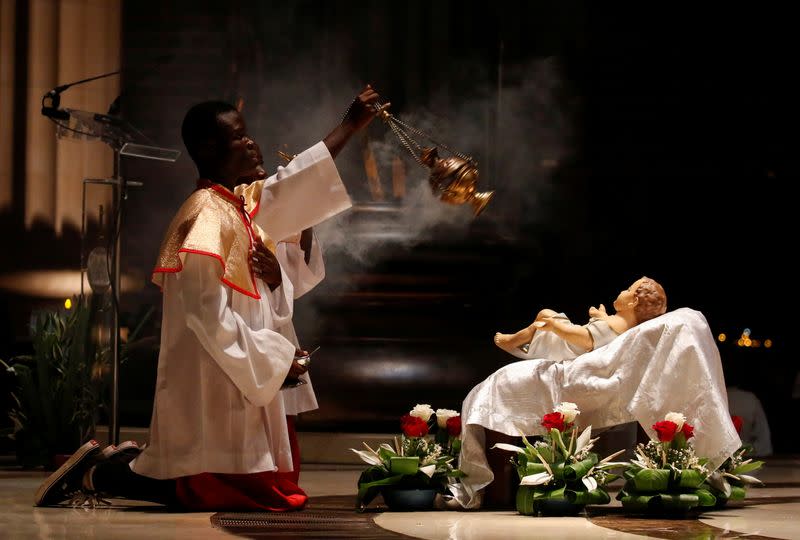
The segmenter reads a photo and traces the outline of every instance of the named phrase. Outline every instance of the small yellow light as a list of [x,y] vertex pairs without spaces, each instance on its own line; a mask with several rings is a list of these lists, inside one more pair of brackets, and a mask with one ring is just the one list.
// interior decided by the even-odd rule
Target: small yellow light
[[70,310],[72,307],[72,303],[71,299],[67,298],[64,303],[64,307],[68,310]]
[[765,339],[764,343],[764,347],[766,348],[770,348],[772,345],[773,344],[771,339]]
[[720,333],[718,336],[718,341],[723,342],[725,342],[727,338],[726,334],[724,333]]
[[744,345],[744,340],[741,338],[737,340],[737,345],[741,347],[742,346]]
[[752,343],[751,339],[749,338],[748,338],[744,340],[744,343],[745,347],[750,347]]

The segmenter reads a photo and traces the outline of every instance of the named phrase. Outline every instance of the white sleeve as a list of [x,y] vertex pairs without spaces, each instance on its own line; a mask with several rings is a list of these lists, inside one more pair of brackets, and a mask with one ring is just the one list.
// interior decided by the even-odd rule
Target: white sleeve
[[325,278],[325,269],[322,254],[316,234],[314,232],[311,248],[311,252],[308,263],[305,262],[305,253],[297,242],[278,242],[276,252],[276,256],[282,268],[288,277],[294,288],[294,298],[298,298],[312,289]]
[[253,330],[230,306],[231,290],[220,282],[221,266],[216,259],[202,255],[186,254],[183,269],[176,276],[187,320],[186,325],[192,330],[203,347],[242,393],[246,399],[256,406],[266,406],[276,397],[293,361],[295,346],[283,336],[269,329]]
[[333,160],[324,142],[320,142],[296,156],[284,167],[279,167],[277,173],[264,181],[257,214],[253,220],[276,242],[287,238],[319,223],[351,207],[352,203],[337,170]]

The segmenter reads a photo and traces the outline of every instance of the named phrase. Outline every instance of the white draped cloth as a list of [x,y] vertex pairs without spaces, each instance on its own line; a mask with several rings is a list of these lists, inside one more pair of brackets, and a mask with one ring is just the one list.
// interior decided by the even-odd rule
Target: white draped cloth
[[[293,287],[295,300],[309,291],[324,279],[325,273],[321,250],[315,234],[314,236],[309,261],[306,265],[303,251],[296,242],[281,242],[277,244],[276,256]],[[299,377],[307,384],[281,390],[286,415],[295,415],[312,410],[317,409],[318,405],[310,378],[310,371]],[[275,329],[298,348],[302,345],[299,341],[291,320],[285,324]],[[260,212],[269,212],[264,207]],[[308,344],[303,346],[308,349]]]
[[741,443],[731,420],[719,352],[705,318],[700,312],[687,308],[680,308],[629,329],[607,345],[573,358],[567,356],[517,361],[501,368],[475,387],[464,400],[462,408],[463,439],[459,467],[468,475],[451,488],[460,505],[469,509],[480,507],[483,488],[494,479],[485,456],[485,428],[513,436],[544,434],[541,419],[562,401],[575,402],[581,412],[575,421],[579,429],[589,425],[599,429],[637,420],[652,437],[657,438],[651,426],[671,411],[684,413],[695,429],[692,441],[698,456],[709,458],[712,471],[740,447]]
[[[240,474],[268,471],[292,471],[292,457],[285,416],[317,407],[310,383],[289,391],[280,390],[294,357],[297,341],[292,324],[293,299],[313,287],[325,275],[316,239],[310,262],[306,266],[299,246],[282,243],[277,244],[277,256],[282,265],[282,284],[272,291],[257,279],[260,300],[237,292],[221,282],[222,266],[216,258],[200,254],[181,252],[182,270],[164,275],[162,330],[155,399],[148,446],[131,464],[132,470],[145,476],[162,479],[198,474],[203,472]],[[344,188],[332,159],[323,143],[319,143],[298,156],[264,183],[264,193],[270,192],[269,201],[281,204],[270,186],[294,182],[307,189],[313,184],[322,192],[342,193]],[[346,207],[343,197],[323,196],[308,202],[302,213],[302,227],[314,225],[314,211],[322,220]],[[254,221],[269,215],[275,230],[292,231],[293,223],[276,223],[262,194],[262,207]],[[288,221],[295,217],[283,209]]]

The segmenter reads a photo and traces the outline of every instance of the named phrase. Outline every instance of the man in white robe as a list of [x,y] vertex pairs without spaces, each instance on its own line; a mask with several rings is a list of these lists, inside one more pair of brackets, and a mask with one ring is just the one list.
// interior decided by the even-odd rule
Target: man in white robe
[[[184,122],[182,136],[202,178],[197,189],[183,205],[164,237],[153,279],[163,290],[163,323],[155,400],[148,447],[127,467],[121,469],[99,461],[99,447],[94,440],[82,446],[71,459],[45,481],[36,495],[36,505],[58,504],[80,489],[158,501],[166,481],[175,483],[174,502],[191,510],[289,510],[303,508],[307,498],[301,489],[280,475],[292,471],[292,453],[287,432],[286,411],[280,389],[290,371],[295,369],[296,342],[282,334],[291,324],[295,284],[275,261],[275,243],[345,209],[350,203],[332,160],[350,138],[374,118],[377,95],[368,85],[355,99],[342,123],[318,144],[300,154],[261,187],[259,201],[267,208],[254,218],[234,191],[236,181],[257,164],[257,156],[243,120],[235,108],[217,101],[194,106]],[[306,282],[300,273],[294,279],[302,288]]]

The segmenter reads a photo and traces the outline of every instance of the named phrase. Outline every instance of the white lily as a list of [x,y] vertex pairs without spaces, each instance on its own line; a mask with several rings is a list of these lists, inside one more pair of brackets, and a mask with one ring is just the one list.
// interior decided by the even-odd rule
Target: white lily
[[552,475],[546,472],[543,472],[525,476],[521,479],[520,484],[521,485],[531,486],[547,484],[553,479]]
[[592,426],[590,424],[581,434],[578,438],[576,443],[575,452],[576,453],[580,452],[589,442],[591,439],[591,430]]
[[378,449],[383,449],[393,453],[397,455],[397,453],[396,449],[391,447],[388,443],[381,443],[381,444]]
[[436,466],[435,464],[431,464],[423,467],[420,467],[419,470],[421,472],[428,476],[429,478],[433,476],[434,472],[435,472]]
[[369,452],[361,450],[351,448],[352,451],[359,455],[360,458],[365,462],[370,465],[382,465],[383,463],[379,456],[378,456],[373,452]]
[[509,451],[520,453],[526,453],[526,450],[520,447],[513,445],[505,443],[496,443],[492,448],[492,449],[496,448]]
[[749,475],[742,474],[738,475],[738,476],[740,480],[748,484],[763,484],[763,482],[757,478],[754,477]]
[[715,471],[706,479],[709,484],[716,489],[723,492],[726,498],[730,497],[732,490],[731,486],[725,479],[720,471]]
[[593,477],[588,476],[583,478],[582,477],[582,482],[586,487],[588,491],[592,491],[596,489],[597,489],[598,485],[596,479]]

